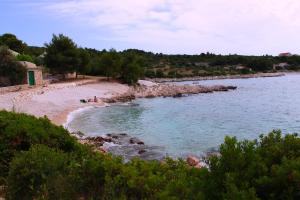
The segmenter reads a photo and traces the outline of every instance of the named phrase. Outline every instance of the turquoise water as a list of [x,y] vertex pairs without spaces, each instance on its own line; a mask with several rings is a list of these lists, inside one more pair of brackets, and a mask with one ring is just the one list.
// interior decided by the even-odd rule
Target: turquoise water
[[[260,134],[264,134],[274,129],[280,129],[285,133],[289,133],[300,132],[300,75],[296,74],[291,74],[282,77],[247,79],[236,79],[205,81],[198,82],[204,85],[211,85],[220,84],[237,86],[238,90],[227,92],[218,92],[210,94],[202,94],[179,98],[167,98],[139,99],[130,105],[119,105],[103,108],[96,108],[90,109],[76,115],[69,125],[72,129],[79,130],[89,135],[102,135],[108,133],[116,133],[125,132],[142,140],[147,144],[161,147],[163,152],[169,156],[180,157],[190,154],[199,156],[208,151],[219,146],[223,141],[226,135],[235,136],[240,139],[256,139]],[[186,82],[181,84],[192,84],[192,82]]]

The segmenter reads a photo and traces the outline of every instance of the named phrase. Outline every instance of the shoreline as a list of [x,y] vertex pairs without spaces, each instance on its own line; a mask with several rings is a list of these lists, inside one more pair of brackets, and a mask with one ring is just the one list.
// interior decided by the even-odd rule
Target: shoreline
[[276,77],[285,76],[288,72],[276,72],[272,73],[265,73],[247,74],[230,75],[212,76],[199,76],[193,77],[175,78],[156,78],[150,79],[152,78],[147,78],[147,80],[152,81],[157,83],[174,82],[196,81],[214,80],[233,79],[240,79],[259,78]]
[[60,114],[58,118],[54,118],[53,120],[57,125],[61,125],[65,127],[69,124],[74,114],[96,107],[106,107],[111,105],[111,104],[123,102],[130,102],[135,99],[140,98],[171,97],[176,98],[185,97],[185,95],[205,93],[220,92],[226,92],[232,90],[234,90],[238,87],[232,86],[217,85],[213,86],[191,85],[183,85],[161,84],[156,85],[148,86],[140,86],[136,88],[131,88],[126,92],[120,95],[113,96],[109,98],[99,98],[100,103],[87,103],[87,105],[81,105],[80,107],[69,109],[67,109]]

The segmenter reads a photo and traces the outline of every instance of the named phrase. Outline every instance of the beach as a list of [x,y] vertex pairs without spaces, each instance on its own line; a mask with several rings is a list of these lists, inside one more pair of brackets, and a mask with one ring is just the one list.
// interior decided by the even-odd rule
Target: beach
[[[99,98],[111,98],[115,96],[121,95],[127,92],[129,88],[128,86],[115,82],[107,82],[103,81],[95,83],[90,83],[84,84],[79,81],[74,83],[64,83],[52,84],[46,87],[39,87],[23,91],[13,92],[0,95],[0,109],[30,114],[39,117],[47,116],[52,122],[58,125],[63,125],[66,121],[68,114],[73,111],[88,106],[102,106],[106,104]],[[79,99],[93,99],[95,95],[98,99],[98,103],[81,103]]]

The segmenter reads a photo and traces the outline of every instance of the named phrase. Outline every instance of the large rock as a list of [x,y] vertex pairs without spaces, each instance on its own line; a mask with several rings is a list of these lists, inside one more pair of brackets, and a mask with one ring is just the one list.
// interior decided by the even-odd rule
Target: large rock
[[186,160],[188,164],[188,165],[193,166],[193,167],[198,165],[200,162],[201,161],[197,158],[193,156],[188,156]]

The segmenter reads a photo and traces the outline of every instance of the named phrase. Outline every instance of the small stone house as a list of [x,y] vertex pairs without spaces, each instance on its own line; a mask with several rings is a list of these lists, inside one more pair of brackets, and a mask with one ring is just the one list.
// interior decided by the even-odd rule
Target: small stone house
[[24,66],[27,70],[27,74],[25,84],[28,84],[29,86],[42,85],[44,83],[43,80],[42,68],[37,66],[33,63],[26,61],[19,61],[20,64]]

